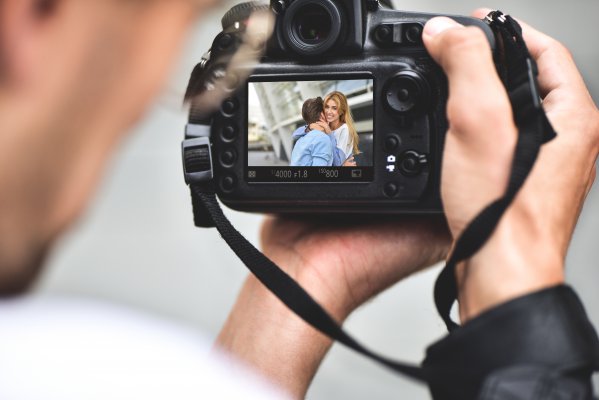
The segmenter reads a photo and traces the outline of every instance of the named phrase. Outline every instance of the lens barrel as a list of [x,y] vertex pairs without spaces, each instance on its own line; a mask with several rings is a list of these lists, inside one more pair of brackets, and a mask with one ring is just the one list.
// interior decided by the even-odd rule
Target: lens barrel
[[331,49],[337,42],[341,33],[342,23],[342,10],[330,0],[296,0],[286,9],[284,17],[282,27],[284,35],[291,50],[299,55],[310,56],[320,55]]

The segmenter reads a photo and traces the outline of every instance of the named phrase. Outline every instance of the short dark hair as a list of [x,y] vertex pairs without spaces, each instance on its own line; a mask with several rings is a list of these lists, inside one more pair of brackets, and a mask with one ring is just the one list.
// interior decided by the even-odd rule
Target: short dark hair
[[302,112],[302,116],[304,120],[308,125],[319,121],[322,113],[324,109],[324,103],[321,97],[309,99],[303,103]]

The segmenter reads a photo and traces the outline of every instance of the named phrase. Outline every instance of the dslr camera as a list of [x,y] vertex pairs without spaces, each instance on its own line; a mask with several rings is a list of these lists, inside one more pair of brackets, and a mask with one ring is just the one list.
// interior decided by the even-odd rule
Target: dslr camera
[[[192,99],[195,93],[209,88],[213,80],[222,77],[239,45],[251,12],[259,8],[274,15],[274,30],[259,60],[243,78],[227,76],[227,97],[216,112],[205,116],[192,105],[183,148],[186,180],[191,183],[199,176],[211,178],[218,196],[225,205],[236,210],[275,213],[388,213],[423,214],[441,212],[440,175],[445,134],[447,130],[446,105],[448,94],[446,78],[441,70],[427,53],[422,42],[423,27],[428,20],[437,15],[401,11],[385,8],[376,0],[276,0],[269,3],[246,3],[235,6],[223,18],[223,31],[215,39],[209,53],[193,71],[186,98]],[[475,18],[452,16],[461,23],[481,27],[495,50],[495,36],[486,23]],[[185,157],[209,139],[209,154],[204,162],[193,162]],[[314,101],[321,105],[320,125],[315,125],[314,116],[301,115],[309,102],[314,110]]]

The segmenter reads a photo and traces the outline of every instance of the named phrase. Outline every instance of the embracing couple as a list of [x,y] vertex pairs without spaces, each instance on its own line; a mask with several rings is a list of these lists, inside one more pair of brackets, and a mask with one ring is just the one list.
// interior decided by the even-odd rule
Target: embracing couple
[[307,125],[298,128],[293,134],[293,138],[297,141],[293,147],[290,166],[357,166],[353,156],[360,153],[358,146],[359,137],[354,126],[353,120],[346,96],[340,92],[334,91],[326,96],[324,100],[320,97],[306,100],[302,108],[302,117]]

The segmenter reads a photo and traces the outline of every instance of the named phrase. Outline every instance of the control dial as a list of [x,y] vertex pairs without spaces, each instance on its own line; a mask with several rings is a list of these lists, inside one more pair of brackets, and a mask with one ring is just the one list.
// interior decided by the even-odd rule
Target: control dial
[[416,115],[425,113],[430,109],[431,103],[431,89],[426,79],[418,71],[412,70],[405,70],[400,72],[388,82],[385,92],[385,99],[388,106],[394,111],[398,113]]

